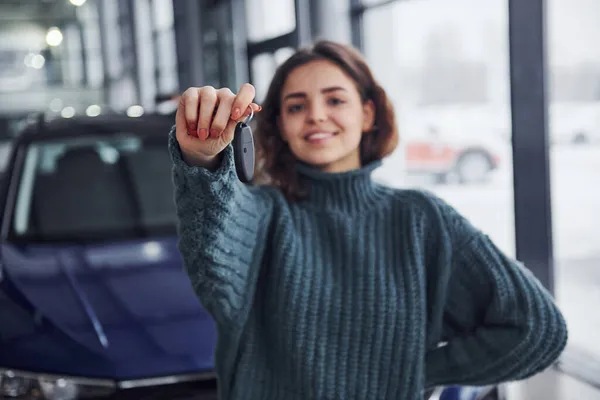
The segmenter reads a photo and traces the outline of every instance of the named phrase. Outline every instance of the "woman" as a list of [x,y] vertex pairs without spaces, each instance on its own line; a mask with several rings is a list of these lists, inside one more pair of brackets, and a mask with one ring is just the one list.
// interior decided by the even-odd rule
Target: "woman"
[[540,283],[517,262],[508,258],[484,235],[442,200],[424,191],[391,189],[374,183],[369,175],[395,149],[398,139],[392,106],[382,87],[378,85],[363,58],[352,48],[323,40],[296,53],[278,68],[259,114],[256,132],[261,158],[259,174],[264,185],[244,185],[237,180],[230,143],[236,122],[245,118],[250,107],[257,113],[261,108],[253,102],[254,88],[246,83],[235,96],[229,89],[189,88],[181,98],[169,144],[172,153],[180,234],[180,249],[194,290],[217,324],[219,337],[215,363],[222,399],[282,400],[309,399],[421,399],[425,388],[446,384],[483,385],[526,378],[545,369],[560,355],[568,336],[563,317]]

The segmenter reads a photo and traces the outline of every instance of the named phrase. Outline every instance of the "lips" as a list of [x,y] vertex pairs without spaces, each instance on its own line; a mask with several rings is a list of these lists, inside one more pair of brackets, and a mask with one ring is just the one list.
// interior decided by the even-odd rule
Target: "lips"
[[317,132],[312,132],[306,135],[305,138],[308,142],[315,143],[317,143],[322,142],[331,138],[335,136],[335,132],[328,132],[321,131]]

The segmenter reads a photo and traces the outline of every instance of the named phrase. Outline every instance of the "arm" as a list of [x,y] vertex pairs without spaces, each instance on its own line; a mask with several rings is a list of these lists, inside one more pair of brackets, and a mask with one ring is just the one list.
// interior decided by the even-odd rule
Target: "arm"
[[533,275],[518,262],[511,259],[501,252],[486,235],[480,232],[448,205],[437,200],[442,229],[441,239],[437,239],[437,257],[430,266],[442,277],[436,286],[442,299],[439,314],[441,318],[441,338],[446,344],[428,351],[426,357],[426,386],[453,384],[472,385],[485,385],[526,378],[544,370],[556,360],[566,345],[567,331],[565,320],[550,295]]
[[169,135],[169,148],[173,163],[173,178],[175,190],[175,200],[178,218],[179,249],[183,257],[185,269],[202,304],[219,325],[241,323],[240,314],[244,307],[250,305],[254,287],[261,261],[272,203],[266,191],[241,184],[236,177],[232,149],[229,145],[222,153],[222,160],[212,169],[190,166],[184,162],[173,128]]

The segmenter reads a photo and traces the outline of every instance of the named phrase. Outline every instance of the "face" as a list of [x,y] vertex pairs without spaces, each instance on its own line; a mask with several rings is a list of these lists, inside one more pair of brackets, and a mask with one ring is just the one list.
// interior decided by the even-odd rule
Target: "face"
[[371,130],[374,118],[374,107],[372,102],[363,103],[355,82],[333,63],[319,60],[308,63],[296,68],[288,75],[281,94],[281,114],[278,121],[282,136],[297,159],[328,172],[342,172],[361,167],[359,145],[363,134]]

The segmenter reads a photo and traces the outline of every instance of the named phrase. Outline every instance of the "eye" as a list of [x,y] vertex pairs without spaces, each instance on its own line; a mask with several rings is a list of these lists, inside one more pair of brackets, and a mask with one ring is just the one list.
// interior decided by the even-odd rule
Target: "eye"
[[346,103],[342,100],[338,98],[334,97],[328,99],[328,104],[335,106],[338,105]]
[[294,105],[289,105],[287,108],[287,112],[291,114],[301,111],[304,107],[302,104],[292,104]]

